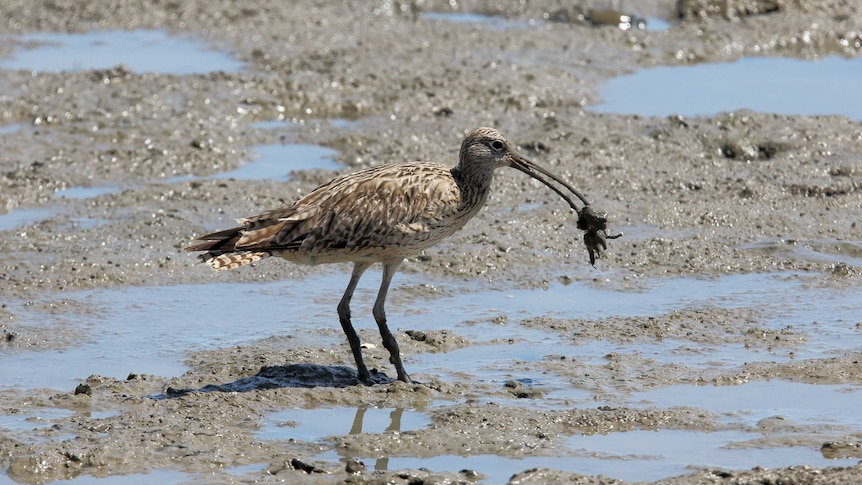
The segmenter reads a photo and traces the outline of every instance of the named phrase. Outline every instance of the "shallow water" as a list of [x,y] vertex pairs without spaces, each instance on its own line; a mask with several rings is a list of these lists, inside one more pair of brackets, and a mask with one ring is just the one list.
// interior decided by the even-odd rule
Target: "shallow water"
[[[124,378],[130,373],[170,376],[182,374],[188,369],[182,362],[190,350],[233,345],[270,335],[278,335],[298,323],[288,326],[285,322],[302,322],[304,318],[327,319],[315,311],[290,305],[262,304],[267,301],[278,302],[287,297],[282,282],[251,285],[221,284],[163,287],[143,287],[79,293],[73,298],[90,306],[91,310],[65,315],[68,325],[63,332],[85,335],[76,346],[60,350],[5,352],[0,356],[0,387],[47,387],[67,389],[94,373],[108,377]],[[290,297],[312,301],[324,280],[314,285],[295,285],[290,288]],[[25,326],[42,324],[53,316],[27,312],[17,321]],[[248,305],[257,306],[254,318],[248,318]],[[8,305],[14,311],[21,309],[27,302]],[[301,325],[293,331],[302,334]],[[334,315],[334,306],[326,309]],[[272,323],[261,325],[260,321]]]
[[290,172],[299,170],[316,169],[326,169],[333,170],[341,167],[334,159],[338,152],[332,149],[317,145],[305,144],[270,144],[268,145],[257,145],[249,148],[255,154],[253,159],[245,163],[237,169],[217,174],[212,178],[227,179],[254,180],[270,180],[283,181],[288,179]]
[[55,196],[71,199],[87,199],[97,197],[101,195],[116,193],[123,189],[119,187],[115,186],[97,186],[93,187],[72,187],[55,192]]
[[664,116],[675,114],[686,116],[709,115],[742,109],[789,115],[842,115],[852,119],[862,120],[862,98],[853,94],[856,86],[862,85],[862,58],[847,59],[833,56],[815,61],[809,61],[790,58],[745,58],[729,63],[712,63],[689,66],[657,67],[610,79],[603,87],[600,96],[603,102],[590,108],[595,112]]
[[[735,367],[758,359],[776,360],[774,355],[737,346],[674,341],[621,343],[603,341],[575,342],[548,331],[519,326],[519,318],[546,315],[576,315],[581,318],[597,318],[608,315],[656,314],[702,305],[725,307],[760,305],[767,309],[781,309],[768,318],[777,326],[792,324],[796,330],[812,333],[812,340],[799,346],[812,355],[859,347],[859,334],[851,329],[862,304],[853,294],[814,286],[802,275],[751,275],[725,276],[712,280],[682,279],[649,282],[650,290],[636,293],[600,289],[585,283],[551,286],[548,290],[480,291],[428,299],[417,298],[411,309],[400,303],[390,305],[390,321],[400,328],[425,329],[448,328],[474,342],[468,347],[449,352],[405,356],[408,369],[452,380],[465,371],[481,381],[502,383],[511,378],[547,392],[544,398],[508,403],[541,407],[558,405],[592,407],[605,404],[645,407],[694,406],[719,414],[721,422],[744,429],[756,427],[759,420],[778,416],[807,433],[816,428],[824,431],[824,437],[862,431],[862,419],[857,412],[858,390],[842,385],[821,386],[775,380],[732,386],[696,386],[678,385],[611,397],[609,403],[595,401],[590,392],[575,388],[562,377],[525,371],[521,362],[539,361],[550,355],[568,355],[587,360],[600,360],[609,352],[641,353],[661,362]],[[70,325],[80,325],[91,340],[61,351],[19,351],[0,356],[0,386],[25,388],[46,386],[70,389],[90,373],[123,377],[130,372],[171,376],[184,373],[183,356],[196,349],[235,345],[270,335],[293,335],[307,344],[332,345],[341,339],[333,313],[346,275],[328,272],[302,280],[254,284],[217,283],[156,288],[131,288],[88,292],[78,295],[103,317],[67,316]],[[542,466],[622,478],[652,479],[683,473],[691,463],[738,468],[744,465],[780,466],[803,463],[820,466],[839,464],[822,458],[815,446],[740,445],[762,436],[757,431],[727,431],[716,433],[663,430],[571,438],[560,457],[505,458],[493,456],[361,457],[370,467],[394,469],[420,466],[435,470],[472,469],[488,474],[494,484],[527,467]],[[407,431],[428,425],[428,417],[418,410],[326,408],[306,410],[286,410],[269,416],[261,424],[259,439],[319,441],[329,436],[363,432]],[[359,327],[372,324],[365,314],[373,302],[375,282],[366,282],[357,292],[354,307]],[[830,299],[845,315],[824,316],[816,300]],[[0,425],[40,426],[44,421],[6,416]],[[400,284],[420,285],[419,276],[401,275]],[[503,314],[510,318],[505,324],[492,323],[492,317]],[[683,359],[673,348],[695,349]],[[302,308],[284,303],[293,300],[311,302]],[[332,450],[315,458],[338,460]],[[39,324],[40,314],[29,314],[30,322]],[[316,327],[337,329],[321,336]],[[256,318],[248,318],[249,307],[256,308]]]
[[136,72],[156,72],[179,75],[205,73],[215,71],[235,71],[243,69],[243,63],[222,52],[212,48],[192,35],[169,33],[163,30],[95,30],[84,33],[45,32],[5,38],[5,42],[15,42],[18,46],[11,56],[0,60],[0,69],[43,71],[71,71],[110,68],[121,64]]
[[[359,457],[370,469],[391,470],[422,467],[435,471],[470,469],[488,476],[482,483],[504,483],[514,474],[530,468],[543,467],[594,475],[601,474],[611,478],[635,481],[650,481],[683,474],[699,468],[747,469],[755,466],[776,467],[804,464],[820,466],[852,465],[856,460],[830,460],[823,458],[817,450],[800,447],[775,447],[749,448],[738,444],[758,438],[761,434],[735,431],[720,431],[707,433],[678,430],[616,432],[605,435],[575,436],[567,440],[567,449],[560,449],[556,457],[538,456],[519,458],[505,458],[494,455],[476,455],[466,456],[446,455],[427,458],[399,457]],[[336,451],[329,451],[314,458],[333,461],[339,458]]]
[[0,125],[0,136],[14,133],[22,129],[25,126],[22,124],[10,124],[8,125]]
[[[841,290],[813,286],[803,275],[743,274],[710,279],[683,278],[644,282],[650,289],[638,292],[605,289],[586,284],[553,285],[547,290],[519,290],[507,292],[482,291],[440,302],[428,320],[421,315],[411,316],[411,328],[430,329],[439,324],[441,312],[445,321],[458,321],[460,315],[468,315],[473,319],[490,318],[502,314],[508,315],[508,324],[497,327],[502,337],[517,337],[533,331],[511,324],[521,318],[540,315],[561,318],[594,319],[612,316],[650,316],[683,309],[760,307],[772,312],[758,325],[765,328],[780,329],[790,325],[798,332],[809,330],[808,342],[794,349],[796,358],[822,356],[832,349],[846,346],[848,332],[858,338],[862,338],[855,325],[862,310],[862,303],[853,289]],[[669,338],[665,342],[628,344],[600,343],[600,349],[593,347],[597,343],[572,341],[572,351],[579,356],[598,358],[610,352],[624,348],[649,354],[660,362],[677,362],[679,356],[667,353],[680,344]],[[705,345],[704,361],[719,356],[723,361],[741,363],[755,360],[760,350]],[[534,353],[520,343],[519,350],[524,357],[536,359],[546,349],[543,355],[553,353],[554,342],[560,342],[558,334],[547,332],[546,342],[534,335],[527,335],[526,342],[542,342]],[[458,330],[463,335],[473,341],[489,340],[488,328],[476,326]],[[774,361],[776,355],[762,356]],[[831,310],[827,313],[823,312],[824,305]]]
[[844,240],[806,240],[773,238],[755,241],[742,246],[741,249],[781,257],[803,257],[808,260],[815,261],[821,261],[835,264],[843,262],[855,266],[862,266],[862,241]]
[[795,446],[748,446],[747,442],[761,437],[760,433],[750,433],[735,431],[700,432],[666,429],[657,431],[640,430],[589,436],[576,436],[568,440],[568,446],[580,457],[571,459],[590,469],[591,474],[601,473],[609,477],[637,481],[654,480],[682,474],[701,468],[748,469],[758,466],[773,468],[804,464],[814,466],[851,466],[858,460],[831,460],[824,458],[815,447]]
[[[326,451],[314,458],[330,461],[359,458],[372,470],[391,470],[409,468],[425,468],[435,471],[470,469],[486,475],[486,483],[502,483],[513,474],[532,467],[544,467],[634,481],[656,480],[686,473],[699,468],[743,469],[759,466],[773,468],[803,464],[813,466],[852,466],[858,459],[826,459],[811,441],[811,430],[820,428],[823,440],[845,433],[858,433],[862,428],[858,414],[859,390],[848,386],[820,386],[780,381],[768,381],[735,386],[677,386],[638,394],[632,397],[643,405],[664,407],[677,406],[694,406],[724,415],[724,420],[732,424],[744,421],[751,430],[724,430],[711,432],[665,429],[656,431],[642,430],[570,437],[554,457],[540,456],[509,458],[492,455],[455,456],[447,455],[424,458],[393,456],[340,456],[337,450]],[[754,428],[764,418],[786,422],[790,430]],[[269,427],[267,439],[297,437],[293,432]],[[302,439],[319,440],[335,433],[328,429],[311,435],[304,434]],[[350,410],[345,410],[345,424]],[[365,432],[381,433],[379,429]]]
[[762,419],[777,416],[795,425],[821,425],[842,427],[855,432],[862,432],[862,420],[858,415],[859,404],[862,400],[862,389],[849,385],[821,385],[777,380],[748,382],[740,385],[718,386],[713,385],[695,386],[679,385],[631,394],[630,399],[631,405],[670,407],[675,406],[689,406],[702,408],[723,415],[728,422],[739,422],[753,427]]
[[[450,329],[475,345],[446,353],[406,356],[407,366],[419,372],[446,375],[465,371],[487,382],[521,377],[539,380],[553,387],[563,385],[552,378],[523,374],[516,361],[539,361],[549,355],[567,355],[597,362],[610,352],[636,353],[660,363],[682,363],[693,366],[736,366],[760,360],[770,361],[829,356],[836,350],[862,346],[862,334],[856,326],[862,303],[852,290],[834,290],[810,285],[803,276],[753,274],[707,279],[686,278],[649,282],[650,291],[635,292],[601,289],[587,283],[557,284],[546,290],[484,291],[480,288],[453,296],[410,298],[410,302],[400,300],[398,285],[421,285],[420,276],[398,275],[387,310],[392,327],[416,330]],[[315,334],[316,327],[338,329],[335,308],[348,275],[339,273],[322,273],[303,280],[245,284],[228,283],[112,289],[64,295],[89,306],[91,310],[63,315],[69,323],[63,331],[83,336],[77,345],[62,350],[20,351],[0,353],[0,387],[43,387],[68,388],[93,373],[122,379],[131,372],[167,376],[183,374],[185,353],[196,349],[229,346],[273,335],[297,334],[301,338],[328,344],[337,336]],[[779,329],[791,325],[796,332],[807,332],[808,341],[774,353],[741,345],[700,344],[667,339],[657,342],[620,343],[601,340],[583,341],[560,337],[559,333],[519,326],[520,319],[541,316],[588,319],[612,316],[658,315],[674,310],[707,307],[730,308],[754,306],[770,312],[758,326]],[[363,280],[353,302],[357,326],[373,325],[370,314],[377,283],[372,276]],[[24,326],[39,326],[55,317],[32,310],[25,302],[8,302],[9,309],[19,315],[17,321]],[[501,314],[509,318],[503,325],[491,322]],[[306,306],[287,305],[288,301],[311,302]],[[830,313],[823,313],[823,304],[829,304]],[[256,309],[250,318],[247,308]]]
[[[851,386],[806,384],[779,380],[752,382],[735,386],[674,385],[645,391],[596,396],[574,386],[567,378],[525,364],[563,355],[599,364],[608,353],[635,354],[662,363],[735,369],[747,362],[789,360],[791,356],[743,346],[673,340],[623,342],[564,338],[556,332],[519,325],[521,319],[542,316],[599,319],[610,316],[646,316],[693,308],[760,308],[765,316],[758,326],[780,328],[791,324],[795,331],[808,333],[809,339],[791,348],[796,354],[821,357],[862,347],[862,334],[855,326],[862,311],[862,301],[851,291],[815,285],[816,280],[803,274],[747,274],[708,279],[685,278],[643,281],[643,291],[620,291],[585,282],[551,285],[548,289],[484,290],[476,283],[467,291],[447,291],[455,282],[425,280],[423,275],[403,274],[396,279],[388,314],[392,328],[424,330],[447,329],[471,342],[469,346],[448,352],[405,355],[405,366],[415,374],[429,374],[447,380],[463,378],[465,373],[479,381],[499,386],[511,379],[545,393],[534,399],[492,399],[502,405],[533,406],[537,408],[614,406],[671,408],[676,406],[697,407],[713,413],[731,430],[709,433],[668,429],[571,437],[557,457],[506,458],[492,455],[417,457],[379,456],[360,457],[370,469],[427,468],[433,470],[472,469],[489,476],[488,483],[500,483],[513,474],[536,465],[624,479],[654,479],[685,473],[690,465],[736,468],[806,464],[820,466],[851,464],[851,460],[826,460],[810,441],[813,432],[824,441],[862,431],[862,415],[858,414],[859,391]],[[61,350],[17,350],[0,354],[0,388],[51,387],[68,391],[91,374],[123,378],[129,373],[177,376],[188,370],[182,360],[195,350],[238,345],[273,335],[291,336],[306,345],[330,347],[342,341],[334,311],[347,275],[326,271],[303,279],[250,284],[225,283],[98,290],[64,295],[83,306],[76,312],[65,312],[62,331],[84,336],[76,344]],[[420,409],[337,408],[289,409],[265,417],[256,436],[263,440],[298,440],[327,444],[324,438],[355,433],[381,433],[422,429],[431,421]],[[369,313],[376,293],[377,278],[369,277],[361,283],[352,304],[357,328],[374,327]],[[20,432],[51,425],[52,410],[36,410],[28,416],[0,415],[0,426]],[[7,304],[21,325],[49,325],[54,317],[20,301]],[[759,420],[777,417],[792,428],[759,432]],[[336,461],[347,458],[330,449],[313,458]],[[779,444],[756,442],[765,436],[786,439]],[[429,283],[443,291],[422,291]],[[344,354],[344,365],[353,366],[349,354]],[[231,473],[254,472],[258,465]],[[502,314],[508,317],[502,324],[493,320]],[[306,305],[285,304],[291,301],[305,301]]]
[[19,208],[4,214],[0,214],[0,231],[8,230],[35,223],[55,215],[61,211],[56,207],[37,207],[35,208]]
[[53,425],[54,420],[67,417],[73,415],[73,412],[65,409],[53,408],[26,408],[24,413],[0,415],[0,429],[9,430],[29,430],[49,428]]
[[288,438],[307,441],[316,441],[326,437],[362,433],[382,433],[390,431],[404,432],[424,428],[432,421],[427,416],[417,411],[398,408],[361,407],[356,409],[344,408],[294,409],[276,412],[269,415],[256,435],[260,440],[284,440]]
[[[157,484],[163,485],[189,483],[196,475],[179,472],[164,470],[157,470],[149,473],[143,474],[124,476],[113,475],[94,479],[90,476],[83,476],[64,482],[65,484],[76,485],[84,485],[94,483],[101,485],[137,485],[142,483]],[[200,479],[205,480],[205,478]]]
[[473,25],[479,27],[497,30],[521,29],[528,28],[531,24],[535,24],[538,21],[529,21],[513,20],[500,16],[495,16],[471,13],[467,13],[453,12],[449,13],[437,12],[422,12],[419,18],[429,21],[437,21],[450,22]]

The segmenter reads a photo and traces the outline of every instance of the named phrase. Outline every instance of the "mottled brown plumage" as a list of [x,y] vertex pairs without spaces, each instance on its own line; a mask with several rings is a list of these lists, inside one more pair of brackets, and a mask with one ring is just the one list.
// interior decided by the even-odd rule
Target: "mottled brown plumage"
[[404,258],[419,253],[459,230],[482,208],[488,197],[494,170],[507,165],[520,170],[548,186],[577,210],[571,199],[541,175],[546,176],[561,184],[586,203],[584,199],[565,182],[517,154],[499,132],[490,128],[480,128],[469,134],[462,143],[458,164],[453,168],[433,163],[403,163],[378,166],[335,178],[294,203],[251,217],[238,220],[239,226],[199,237],[200,243],[187,247],[186,251],[203,251],[199,259],[217,270],[232,269],[272,255],[303,264],[354,262],[354,267],[350,281],[338,306],[338,315],[351,347],[361,382],[372,383],[362,358],[359,339],[350,321],[349,303],[360,277],[372,263],[383,263],[383,279],[372,311],[400,380],[411,382],[402,365],[397,342],[387,327],[384,306],[391,280]]

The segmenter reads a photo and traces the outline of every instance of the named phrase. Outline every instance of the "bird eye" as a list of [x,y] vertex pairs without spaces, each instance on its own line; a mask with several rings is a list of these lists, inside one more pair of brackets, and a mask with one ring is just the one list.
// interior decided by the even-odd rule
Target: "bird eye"
[[500,151],[504,149],[504,145],[501,141],[497,140],[495,140],[490,143],[490,147],[495,150]]

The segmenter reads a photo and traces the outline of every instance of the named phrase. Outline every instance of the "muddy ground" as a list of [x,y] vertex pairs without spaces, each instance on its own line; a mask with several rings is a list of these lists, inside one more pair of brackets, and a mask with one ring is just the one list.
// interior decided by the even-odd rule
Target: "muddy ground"
[[[204,1],[173,2],[10,0],[0,4],[0,34],[101,29],[159,29],[196,34],[247,63],[246,71],[183,76],[133,72],[123,67],[62,73],[6,71],[0,77],[0,123],[26,127],[0,136],[0,213],[29,208],[61,207],[58,213],[0,233],[0,301],[6,352],[67,347],[85,337],[57,327],[48,336],[18,324],[17,302],[59,301],[71,290],[130,286],[301,278],[327,270],[347,274],[348,267],[310,268],[272,262],[217,278],[181,250],[194,236],[230,224],[230,219],[289,202],[332,176],[328,171],[309,171],[283,183],[214,180],[168,181],[172,176],[212,174],[241,166],[251,145],[282,140],[320,144],[337,150],[345,171],[384,162],[420,159],[454,163],[462,135],[479,125],[497,127],[530,158],[567,178],[610,214],[612,227],[625,232],[593,270],[571,213],[556,197],[516,172],[501,170],[487,208],[461,232],[406,264],[403,271],[448,283],[443,292],[469,291],[480,280],[484,289],[527,288],[580,280],[618,289],[639,289],[653,278],[769,272],[805,273],[827,287],[859,289],[862,228],[862,123],[840,117],[799,117],[747,112],[688,118],[592,114],[603,80],[642,68],[766,55],[811,58],[835,54],[856,56],[862,48],[862,12],[853,2],[788,0],[780,2],[636,2],[639,14],[669,19],[668,31],[630,31],[591,25],[577,15],[607,2],[511,2],[377,1],[323,6],[324,2]],[[244,478],[214,474],[206,482],[283,480],[292,483],[470,483],[482,477],[469,471],[432,472],[414,469],[378,472],[312,459],[321,445],[302,441],[262,442],[254,437],[255,423],[270,412],[291,408],[374,405],[428,410],[432,425],[410,433],[345,435],[333,438],[341,456],[393,455],[427,457],[450,454],[549,455],[566,436],[638,429],[716,430],[722,425],[710,413],[688,408],[542,408],[528,389],[469,378],[453,382],[416,371],[417,384],[356,385],[347,347],[332,320],[333,352],[274,337],[254,345],[203,351],[188,356],[189,372],[177,376],[131,375],[126,380],[83,375],[79,389],[3,389],[0,406],[7,415],[26,407],[58,407],[75,412],[37,437],[0,433],[0,465],[16,483],[42,483],[84,475],[101,476],[171,470],[201,474],[261,462],[270,466]],[[537,318],[517,323],[584,339],[625,338],[645,342],[666,337],[762,345],[776,336],[748,331],[758,317],[746,311],[716,308],[711,311],[595,321]],[[645,364],[612,354],[607,364],[585,373],[577,358],[532,363],[598,395],[612,378],[633,390],[696,382],[705,376],[682,365],[646,369]],[[705,377],[709,382],[727,384],[778,377],[792,381],[860,385],[862,377],[858,345],[836,356],[718,370]],[[775,470],[705,470],[659,483],[852,483],[862,474],[858,467],[817,469],[802,466]],[[468,23],[423,21],[421,12],[450,12],[453,4],[461,12],[495,15],[528,24],[518,29],[478,28]],[[397,324],[405,355],[472,345],[450,330],[412,338]],[[510,483],[620,483],[610,479],[539,468],[515,475]],[[59,188],[119,185],[125,190],[88,199],[57,198]],[[391,305],[435,296],[421,287],[411,287]],[[290,130],[262,130],[251,124],[278,118],[290,121]],[[393,373],[382,355],[372,351],[368,362],[385,374]],[[68,301],[62,311],[87,312],[86,304]],[[120,410],[104,418],[89,417],[89,411]],[[794,241],[821,242],[796,252]],[[0,54],[10,53],[15,43],[3,42]],[[333,126],[328,119],[356,120]]]

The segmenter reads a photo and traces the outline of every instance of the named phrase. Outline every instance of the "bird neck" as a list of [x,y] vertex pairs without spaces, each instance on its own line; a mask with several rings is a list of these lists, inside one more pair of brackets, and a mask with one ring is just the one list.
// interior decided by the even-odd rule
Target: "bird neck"
[[489,194],[494,172],[485,170],[472,170],[466,169],[459,164],[451,170],[452,175],[458,186],[461,193],[461,205],[462,209],[480,208],[484,204]]

